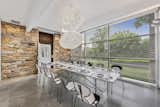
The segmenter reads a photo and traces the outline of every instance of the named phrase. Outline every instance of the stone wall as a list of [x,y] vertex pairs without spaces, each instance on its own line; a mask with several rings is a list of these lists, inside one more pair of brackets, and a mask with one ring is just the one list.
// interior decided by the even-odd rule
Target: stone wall
[[35,66],[37,58],[37,46],[39,38],[39,34],[38,30],[33,29],[30,33],[26,33],[25,31],[25,27],[21,26],[19,26],[3,22],[2,23],[2,61],[2,79],[4,79],[21,76],[32,74],[36,72]]
[[59,43],[60,37],[60,35],[59,34],[55,34],[54,36],[53,45],[53,57],[54,61],[66,61],[70,60],[71,52],[71,50],[62,48]]
[[[2,52],[1,59],[2,57],[2,79],[6,79],[16,77],[28,75],[36,73],[37,69],[36,71],[37,56],[38,49],[39,35],[39,31],[35,29],[33,29],[30,33],[26,33],[26,29],[25,27],[11,24],[10,23],[2,22],[2,44],[1,48]],[[65,49],[63,48],[59,45],[60,35],[54,35],[53,42],[53,57],[54,61],[62,60],[60,61],[66,61],[70,60],[71,51],[69,49]]]

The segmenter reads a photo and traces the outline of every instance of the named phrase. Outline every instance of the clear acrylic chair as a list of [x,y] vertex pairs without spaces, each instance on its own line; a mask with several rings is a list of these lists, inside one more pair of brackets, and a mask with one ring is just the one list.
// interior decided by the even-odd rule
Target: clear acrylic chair
[[67,87],[68,90],[72,91],[76,91],[76,96],[73,100],[74,104],[73,103],[73,107],[75,107],[76,103],[77,103],[77,99],[81,100],[81,101],[93,106],[96,106],[100,101],[100,96],[98,94],[91,92],[90,88],[88,88],[88,87],[81,84],[82,83],[75,82],[72,82],[68,83],[66,87]]
[[44,70],[42,66],[36,65],[38,71],[37,78],[37,82],[38,86],[41,86],[39,87],[44,88],[45,79]]
[[[116,80],[121,78],[120,73],[122,69],[123,68],[119,65],[112,65],[111,67],[111,71],[109,81],[108,82],[110,83],[111,87],[111,96],[113,92],[113,85],[116,81]],[[124,82],[122,81],[121,80],[122,84],[122,90],[124,93],[125,85],[124,87]]]
[[49,94],[53,95],[54,94],[53,89],[53,88],[56,89],[56,94],[57,100],[60,104],[62,100],[62,96],[61,98],[62,94],[62,86],[61,88],[62,84],[62,80],[60,78],[56,77],[56,74],[50,70],[50,65],[46,64],[44,66],[46,74],[47,74],[48,81],[49,83],[47,84],[50,84],[50,87],[47,87],[49,91]]

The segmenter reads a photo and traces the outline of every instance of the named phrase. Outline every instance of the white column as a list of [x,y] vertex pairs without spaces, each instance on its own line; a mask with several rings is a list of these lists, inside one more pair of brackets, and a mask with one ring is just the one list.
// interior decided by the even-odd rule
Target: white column
[[1,72],[2,74],[1,69],[2,64],[1,63],[1,54],[2,50],[1,43],[1,32],[2,34],[1,29],[1,18],[0,21],[0,81],[1,79]]
[[[156,41],[155,39],[156,44],[155,42],[156,46],[155,44],[156,48],[156,78],[157,76],[156,80],[158,80],[156,82],[159,88],[160,88],[160,26],[156,26],[155,31],[156,29],[156,39],[155,37]],[[160,8],[158,9],[157,10],[155,14],[155,18],[157,18],[155,19],[160,18]]]
[[[159,80],[159,89],[160,87],[160,27],[159,25],[158,32],[158,63],[159,61],[158,66],[158,70],[159,78],[158,76]],[[158,17],[160,18],[160,9],[159,7]]]

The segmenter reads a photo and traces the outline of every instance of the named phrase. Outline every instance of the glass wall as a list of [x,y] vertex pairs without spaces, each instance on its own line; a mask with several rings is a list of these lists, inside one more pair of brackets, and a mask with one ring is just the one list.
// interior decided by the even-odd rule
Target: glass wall
[[155,55],[155,30],[153,26],[152,28],[152,22],[154,19],[154,15],[153,13],[151,14],[147,14],[147,15],[136,18],[131,19],[117,24],[111,25],[110,26],[110,44],[110,52],[111,64],[119,64],[123,66],[123,70],[121,74],[122,76],[130,78],[144,81],[149,82],[155,82],[155,59],[154,61]]
[[88,60],[94,64],[94,66],[99,66],[109,68],[112,64],[121,65],[123,68],[121,75],[124,77],[130,78],[143,81],[155,83],[155,30],[153,26],[152,28],[152,22],[154,19],[154,14],[152,13],[143,16],[127,20],[126,21],[114,24],[107,25],[96,28],[83,32],[83,39],[81,49],[76,49],[80,51],[81,55],[85,60],[87,64]]
[[88,62],[92,62],[94,66],[101,67],[108,67],[107,64],[108,66],[108,61],[107,59],[109,58],[108,53],[109,55],[108,44],[108,30],[107,32],[108,27],[106,26],[102,26],[97,28],[84,32],[86,40],[85,38],[85,55],[86,63]]

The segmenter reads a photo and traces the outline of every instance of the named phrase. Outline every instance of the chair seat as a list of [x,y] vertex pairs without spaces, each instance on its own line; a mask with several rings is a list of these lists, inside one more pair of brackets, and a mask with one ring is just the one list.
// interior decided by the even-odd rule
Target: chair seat
[[54,79],[54,80],[56,84],[60,84],[62,82],[60,78],[58,78]]

